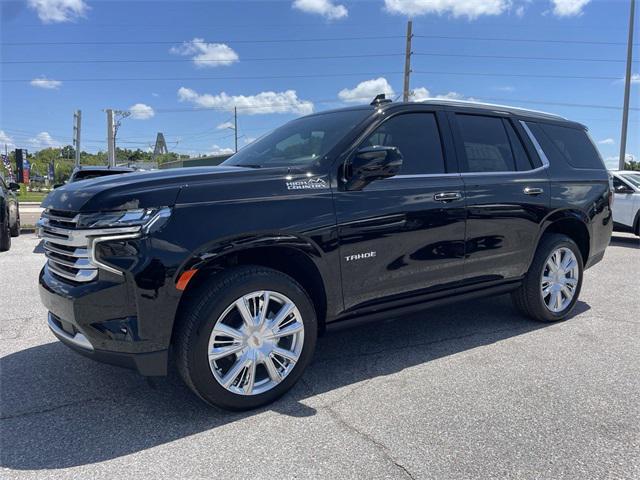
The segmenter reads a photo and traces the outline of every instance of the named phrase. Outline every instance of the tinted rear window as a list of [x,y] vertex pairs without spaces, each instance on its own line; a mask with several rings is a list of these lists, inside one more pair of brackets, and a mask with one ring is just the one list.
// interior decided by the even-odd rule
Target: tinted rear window
[[598,152],[585,131],[580,129],[555,125],[527,122],[550,161],[551,162],[557,161],[562,158],[570,165],[575,168],[590,169],[605,169]]

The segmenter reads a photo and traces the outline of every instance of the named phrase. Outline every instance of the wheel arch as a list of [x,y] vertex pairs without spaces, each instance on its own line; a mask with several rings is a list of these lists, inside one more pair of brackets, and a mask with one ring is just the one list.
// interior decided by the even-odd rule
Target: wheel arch
[[561,210],[553,213],[546,218],[543,223],[538,240],[539,244],[544,235],[550,233],[557,233],[566,235],[576,243],[580,251],[583,262],[586,266],[591,250],[591,235],[588,227],[589,221],[587,217],[583,212],[575,210]]
[[246,265],[256,265],[274,269],[290,276],[302,286],[312,300],[316,313],[319,330],[323,332],[327,314],[328,298],[331,294],[324,280],[329,273],[319,248],[309,240],[290,235],[267,235],[260,238],[228,240],[203,249],[189,258],[178,270],[174,278],[177,284],[184,272],[196,271],[186,285],[179,301],[176,316],[177,320],[188,303],[219,273],[229,268]]

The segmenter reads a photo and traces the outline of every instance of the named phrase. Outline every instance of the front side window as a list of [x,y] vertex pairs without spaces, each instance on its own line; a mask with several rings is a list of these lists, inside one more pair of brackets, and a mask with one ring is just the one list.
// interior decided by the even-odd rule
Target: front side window
[[440,135],[435,115],[431,113],[416,113],[402,114],[391,118],[378,127],[365,141],[362,146],[390,146],[397,147],[403,157],[403,162],[400,175],[431,174],[445,173],[444,159]]
[[509,138],[501,118],[476,115],[456,114],[466,156],[466,163],[463,167],[465,172],[503,172],[516,170],[515,161]]
[[222,164],[227,165],[253,167],[300,166],[309,165],[321,159],[351,131],[371,115],[371,110],[363,109],[358,109],[308,116],[294,120],[286,124],[245,147]]

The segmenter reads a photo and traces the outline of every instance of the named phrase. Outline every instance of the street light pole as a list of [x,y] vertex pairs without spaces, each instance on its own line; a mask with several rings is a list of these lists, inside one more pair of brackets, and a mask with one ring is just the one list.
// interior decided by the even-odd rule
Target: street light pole
[[628,122],[630,97],[631,80],[632,58],[633,39],[634,27],[635,5],[635,0],[630,0],[630,12],[628,37],[627,56],[626,67],[625,86],[623,112],[621,131],[621,135],[619,161],[619,170],[624,170],[625,166],[626,146]]

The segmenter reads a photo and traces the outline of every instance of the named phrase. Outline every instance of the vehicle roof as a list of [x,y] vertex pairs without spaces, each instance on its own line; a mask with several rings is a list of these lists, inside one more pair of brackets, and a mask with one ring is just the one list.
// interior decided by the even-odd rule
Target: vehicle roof
[[388,102],[375,105],[362,105],[330,110],[326,111],[318,112],[314,115],[319,115],[341,111],[360,110],[369,110],[373,112],[377,109],[381,109],[385,110],[398,108],[403,106],[420,105],[426,105],[424,104],[453,108],[461,108],[472,111],[474,110],[486,112],[505,113],[516,116],[534,119],[566,123],[576,125],[586,129],[586,127],[578,122],[572,121],[562,116],[551,113],[512,106],[480,102],[463,100],[454,100],[434,98],[416,102]]

